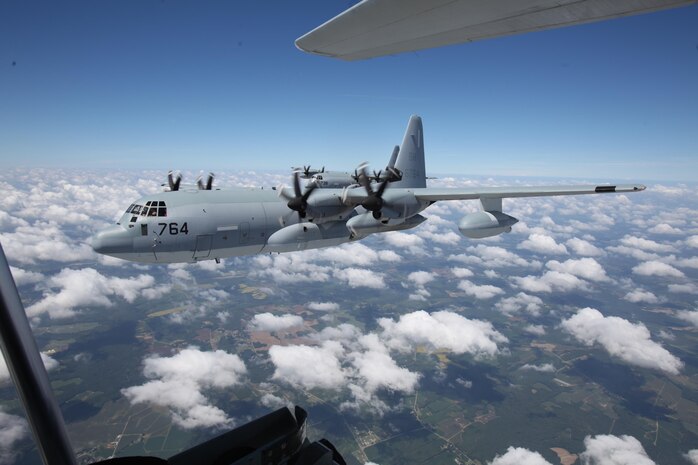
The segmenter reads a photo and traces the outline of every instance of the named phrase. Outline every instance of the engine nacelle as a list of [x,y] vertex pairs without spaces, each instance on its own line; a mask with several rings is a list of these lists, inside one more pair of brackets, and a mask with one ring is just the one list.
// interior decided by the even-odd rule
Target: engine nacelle
[[319,227],[314,223],[304,222],[287,226],[277,231],[268,238],[267,243],[267,251],[284,252],[299,250],[304,250],[307,246],[309,241],[314,241],[324,239]]
[[464,236],[475,239],[495,236],[504,232],[510,232],[513,225],[518,222],[518,219],[498,211],[480,211],[480,212],[468,214],[460,221],[458,226],[459,230]]

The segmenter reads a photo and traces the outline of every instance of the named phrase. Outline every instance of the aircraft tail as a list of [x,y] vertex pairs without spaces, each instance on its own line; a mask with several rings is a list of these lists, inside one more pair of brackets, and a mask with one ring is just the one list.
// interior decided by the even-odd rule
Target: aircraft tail
[[390,187],[409,188],[426,188],[426,183],[425,162],[422,121],[419,116],[411,115],[395,164],[395,166],[402,174],[402,180],[390,183]]

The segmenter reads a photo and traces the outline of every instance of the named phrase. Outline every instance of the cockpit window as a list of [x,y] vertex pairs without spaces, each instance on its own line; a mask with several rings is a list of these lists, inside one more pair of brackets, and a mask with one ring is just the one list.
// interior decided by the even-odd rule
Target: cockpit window
[[164,201],[147,201],[145,206],[133,204],[127,208],[126,213],[130,213],[135,216],[162,217],[167,216],[167,210],[166,205]]

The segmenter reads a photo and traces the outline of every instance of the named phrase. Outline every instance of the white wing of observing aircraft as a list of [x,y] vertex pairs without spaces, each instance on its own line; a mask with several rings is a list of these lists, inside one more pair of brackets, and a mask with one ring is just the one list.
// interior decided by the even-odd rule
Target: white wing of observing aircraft
[[586,23],[692,4],[697,0],[364,0],[296,40],[296,46],[305,52],[347,60],[357,60],[484,39]]
[[169,186],[164,192],[137,199],[123,214],[117,224],[92,236],[92,246],[96,252],[137,262],[187,262],[264,253],[296,251],[331,246],[362,239],[370,234],[414,228],[427,219],[419,213],[437,201],[479,199],[481,210],[463,217],[458,226],[461,233],[470,238],[483,238],[510,231],[517,219],[503,212],[502,198],[635,192],[645,190],[644,185],[586,185],[537,187],[429,188],[426,183],[422,119],[412,115],[399,150],[394,151],[385,174],[369,175],[363,165],[357,172],[357,182],[340,188],[325,187],[311,182],[302,188],[299,173],[295,173],[292,187],[260,188],[214,189],[212,174],[207,180],[189,188],[180,188],[180,177],[168,176]]

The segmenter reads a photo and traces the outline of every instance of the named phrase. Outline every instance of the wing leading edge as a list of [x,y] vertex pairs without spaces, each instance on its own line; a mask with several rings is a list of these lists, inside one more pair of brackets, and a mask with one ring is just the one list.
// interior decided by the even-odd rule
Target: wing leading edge
[[450,0],[364,0],[296,40],[296,46],[305,52],[351,61],[484,39],[586,23],[692,4],[697,0]]

